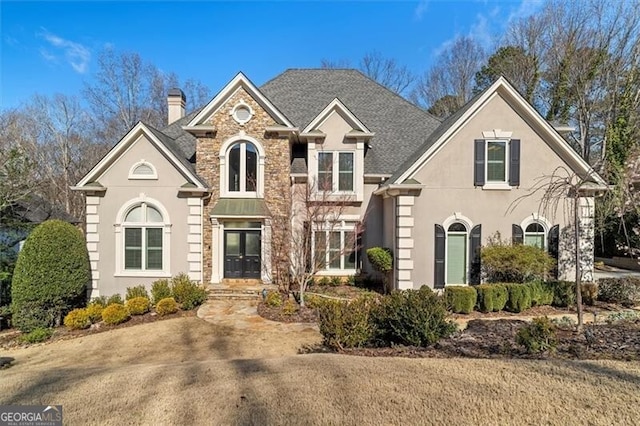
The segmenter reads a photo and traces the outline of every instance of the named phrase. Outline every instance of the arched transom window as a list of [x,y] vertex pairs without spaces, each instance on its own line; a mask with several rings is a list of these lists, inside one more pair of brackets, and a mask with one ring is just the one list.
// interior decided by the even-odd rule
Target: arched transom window
[[228,191],[239,193],[249,192],[256,193],[258,185],[258,151],[252,143],[245,141],[241,141],[232,145],[229,150],[228,157]]
[[163,270],[163,255],[164,243],[163,239],[164,223],[163,217],[160,211],[154,207],[148,204],[143,202],[131,208],[126,214],[122,226],[124,230],[124,269],[141,271],[152,270]]
[[446,284],[467,284],[467,257],[468,229],[462,222],[454,222],[447,228],[446,248],[447,252],[446,259]]
[[545,228],[541,223],[537,222],[533,222],[526,226],[524,234],[524,244],[538,247],[544,249],[545,247],[545,238],[546,232]]

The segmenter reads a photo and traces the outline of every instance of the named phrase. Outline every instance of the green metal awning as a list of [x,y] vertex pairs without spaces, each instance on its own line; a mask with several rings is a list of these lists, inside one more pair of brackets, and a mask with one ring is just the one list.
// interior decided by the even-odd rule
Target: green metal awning
[[250,199],[234,198],[220,198],[211,212],[211,217],[269,217],[270,213],[264,200],[254,198]]

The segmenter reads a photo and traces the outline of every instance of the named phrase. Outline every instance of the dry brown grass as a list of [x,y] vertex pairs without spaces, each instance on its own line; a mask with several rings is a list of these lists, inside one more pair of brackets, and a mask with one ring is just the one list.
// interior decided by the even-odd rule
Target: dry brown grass
[[63,405],[66,424],[358,424],[518,424],[637,424],[640,417],[640,363],[608,362],[440,359],[365,358],[328,354],[294,355],[300,345],[319,341],[314,331],[295,333],[250,333],[217,327],[194,318],[182,318],[111,331],[77,339],[3,353],[16,358],[16,365],[0,372],[0,404],[54,403]]

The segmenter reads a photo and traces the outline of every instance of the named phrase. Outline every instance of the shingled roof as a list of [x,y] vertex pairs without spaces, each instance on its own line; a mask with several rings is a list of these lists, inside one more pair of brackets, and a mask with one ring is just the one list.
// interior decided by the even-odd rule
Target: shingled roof
[[[258,89],[290,120],[301,129],[305,127],[332,101],[337,97],[370,130],[376,134],[371,141],[372,148],[367,153],[365,159],[365,174],[392,174],[405,162],[440,125],[438,119],[367,77],[359,71],[350,69],[290,69],[279,75]],[[196,138],[181,128],[201,111],[197,110],[163,129],[163,133],[170,137],[186,159],[193,162],[196,148]],[[297,165],[295,172],[302,172],[305,167]]]
[[292,123],[302,129],[308,125],[333,99],[337,98],[370,130],[375,133],[371,143],[372,149],[368,151],[365,160],[365,173],[374,174],[392,174],[425,140],[441,124],[438,119],[367,77],[358,70],[346,69],[289,69],[259,88]]

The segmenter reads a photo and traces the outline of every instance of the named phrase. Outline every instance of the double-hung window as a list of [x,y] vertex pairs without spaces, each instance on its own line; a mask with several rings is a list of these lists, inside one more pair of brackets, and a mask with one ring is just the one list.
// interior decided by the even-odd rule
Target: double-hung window
[[350,222],[340,221],[334,224],[317,224],[316,228],[313,233],[313,245],[314,249],[312,256],[315,270],[325,271],[328,270],[341,270],[352,271],[356,269],[357,261],[357,245],[356,222]]
[[474,156],[474,186],[489,189],[509,189],[515,186],[520,186],[520,139],[475,139]]
[[318,189],[322,191],[339,192],[354,192],[354,152],[320,152],[318,155]]
[[502,141],[496,140],[498,141],[487,141],[486,146],[487,157],[486,174],[486,182],[491,183],[504,183],[508,181],[507,168],[507,141],[503,140]]
[[123,224],[124,232],[124,269],[142,271],[163,269],[163,232],[164,226],[162,214],[155,208],[143,202],[129,211],[126,216]]

